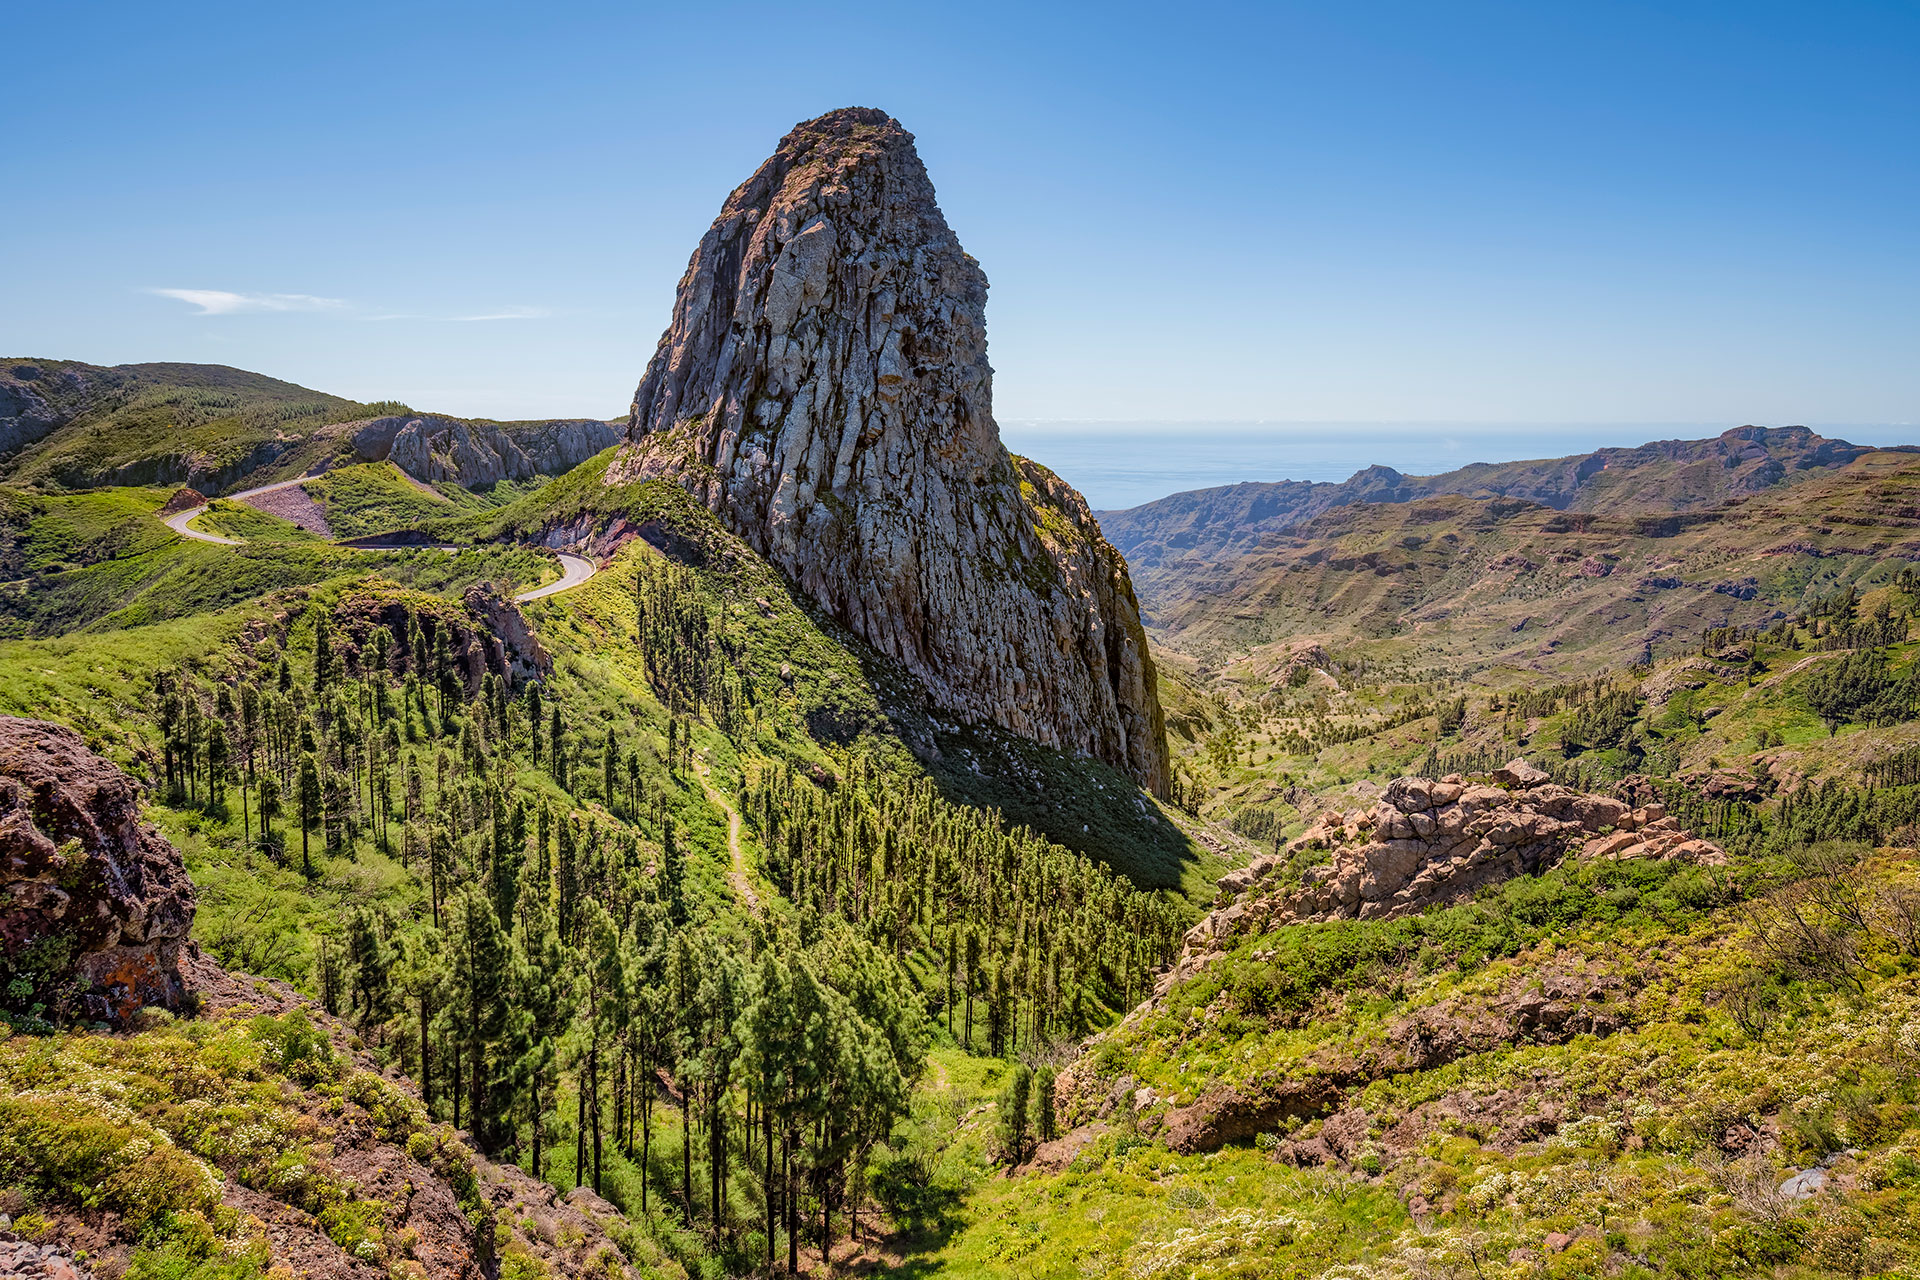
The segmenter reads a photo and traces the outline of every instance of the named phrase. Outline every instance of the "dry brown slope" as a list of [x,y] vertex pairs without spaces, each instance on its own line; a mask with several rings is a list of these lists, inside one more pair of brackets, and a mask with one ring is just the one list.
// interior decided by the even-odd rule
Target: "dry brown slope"
[[1564,512],[1515,500],[1443,496],[1396,504],[1361,504],[1334,509],[1253,553],[1189,566],[1178,588],[1167,588],[1151,620],[1157,643],[1216,662],[1230,662],[1267,646],[1311,637],[1335,644],[1396,637],[1428,656],[1461,664],[1510,663],[1560,671],[1629,661],[1643,652],[1694,643],[1704,627],[1757,621],[1843,586],[1889,561],[1920,559],[1920,459],[1908,453],[1874,453],[1829,476],[1694,512],[1662,516],[1620,516]]

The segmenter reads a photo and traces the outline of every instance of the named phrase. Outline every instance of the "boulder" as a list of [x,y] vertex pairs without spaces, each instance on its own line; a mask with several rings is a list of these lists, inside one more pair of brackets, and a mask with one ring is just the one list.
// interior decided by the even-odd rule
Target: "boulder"
[[1487,885],[1546,869],[1578,846],[1581,857],[1676,859],[1711,865],[1725,864],[1725,852],[1679,828],[1657,803],[1634,809],[1614,797],[1580,793],[1552,783],[1543,772],[1516,760],[1497,772],[1509,788],[1409,777],[1392,781],[1372,811],[1327,812],[1287,847],[1289,855],[1331,849],[1333,858],[1309,871],[1305,883],[1293,894],[1260,900],[1258,886],[1269,868],[1253,864],[1218,881],[1225,894],[1245,896],[1229,910],[1217,911],[1189,933],[1189,947],[1222,946],[1243,928],[1338,918],[1373,919],[1411,914],[1468,898]]
[[71,729],[39,721],[0,716],[0,969],[5,975],[0,1000],[20,1011],[39,1005],[50,1015],[123,1025],[145,1005],[177,1009],[186,995],[178,961],[195,911],[195,895],[178,852],[141,819],[133,780],[95,752]]
[[1550,775],[1522,759],[1517,758],[1495,770],[1493,776],[1502,785],[1510,788],[1525,789],[1541,785],[1550,781]]
[[493,581],[485,581],[468,587],[462,600],[469,613],[481,623],[483,641],[489,648],[494,665],[505,670],[513,684],[517,685],[526,679],[543,677],[551,671],[552,660],[527,623],[518,605]]

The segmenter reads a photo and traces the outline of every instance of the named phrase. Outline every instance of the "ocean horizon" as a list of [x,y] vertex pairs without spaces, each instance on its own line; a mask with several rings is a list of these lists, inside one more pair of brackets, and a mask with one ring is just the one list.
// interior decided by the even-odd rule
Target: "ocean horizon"
[[[1010,450],[1043,463],[1079,489],[1094,510],[1121,510],[1180,492],[1240,483],[1288,480],[1338,482],[1369,466],[1384,465],[1408,475],[1433,475],[1471,464],[1562,457],[1606,447],[1631,447],[1657,440],[1707,438],[1744,424],[1732,422],[1612,423],[1159,422],[1006,420],[999,425]],[[1822,435],[1868,445],[1920,444],[1920,425],[1904,423],[1806,423]]]

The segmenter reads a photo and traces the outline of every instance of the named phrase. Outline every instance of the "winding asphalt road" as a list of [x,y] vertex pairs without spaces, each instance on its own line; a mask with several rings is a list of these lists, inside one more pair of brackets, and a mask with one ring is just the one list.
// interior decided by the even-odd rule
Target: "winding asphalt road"
[[[597,566],[590,560],[572,553],[555,551],[563,570],[562,577],[556,581],[534,589],[517,594],[514,598],[518,604],[549,597],[585,583],[597,573]],[[207,509],[205,503],[164,517],[161,521],[170,529],[184,537],[213,544],[232,546],[241,545],[242,540],[217,535],[192,528],[190,522]],[[269,492],[300,485],[306,477],[302,477],[226,495],[227,500],[243,502],[250,498]],[[397,545],[392,548],[373,546],[358,548],[367,550],[402,549]],[[456,550],[453,546],[435,549]],[[417,547],[403,549],[426,549]]]

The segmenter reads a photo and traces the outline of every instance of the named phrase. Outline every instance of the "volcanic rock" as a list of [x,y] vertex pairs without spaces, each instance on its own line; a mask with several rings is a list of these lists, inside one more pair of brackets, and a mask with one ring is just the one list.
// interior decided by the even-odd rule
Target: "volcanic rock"
[[388,460],[425,484],[449,482],[471,487],[564,472],[618,442],[621,436],[606,422],[595,420],[561,420],[504,426],[436,415],[384,417],[367,422],[353,434],[355,454],[368,461]]
[[63,420],[61,412],[49,404],[38,383],[46,376],[43,368],[27,363],[18,363],[0,371],[0,457],[6,457],[42,439],[58,427]]
[[1123,560],[1105,540],[1079,494],[1044,467],[1006,452],[993,417],[985,332],[986,276],[949,229],[909,133],[881,111],[848,108],[796,126],[754,175],[734,191],[693,254],[666,330],[634,396],[625,451],[608,470],[610,484],[667,476],[684,486],[835,618],[916,675],[939,707],[1047,745],[1102,758],[1162,795],[1170,779],[1162,716],[1135,595]]
[[[1611,796],[1579,793],[1548,781],[1546,773],[1517,759],[1494,773],[1501,786],[1411,777],[1394,780],[1373,810],[1327,811],[1287,848],[1285,858],[1266,854],[1217,880],[1223,902],[1188,933],[1186,953],[1162,985],[1199,970],[1205,957],[1241,933],[1285,924],[1334,919],[1394,918],[1465,900],[1482,888],[1521,875],[1538,874],[1574,851],[1583,858],[1680,860],[1707,865],[1725,864],[1725,851],[1685,830],[1657,803],[1634,804]],[[1262,889],[1271,874],[1299,855],[1330,851],[1331,859],[1307,871],[1305,882],[1287,893]]]
[[6,1003],[24,1010],[37,1002],[52,1012],[120,1025],[145,1005],[177,1008],[185,994],[179,972],[180,951],[193,917],[196,899],[179,854],[150,826],[140,821],[134,784],[118,768],[90,750],[76,732],[50,723],[0,716],[0,968],[7,975]]

